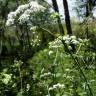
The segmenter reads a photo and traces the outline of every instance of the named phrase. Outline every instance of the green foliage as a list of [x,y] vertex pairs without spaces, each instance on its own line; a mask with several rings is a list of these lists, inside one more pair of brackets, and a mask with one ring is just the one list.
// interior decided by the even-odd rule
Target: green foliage
[[[91,93],[89,91],[88,93],[88,88],[87,83],[84,79],[84,78],[81,73],[73,59],[76,58],[78,61],[80,65],[79,65],[84,73],[86,77],[88,80],[88,82],[93,90],[94,90],[93,94],[95,94],[95,91],[92,84],[93,82],[95,87],[95,84],[94,82],[96,78],[89,74],[94,74],[95,71],[92,70],[95,68],[96,68],[95,63],[96,61],[94,61],[96,57],[95,56],[96,54],[94,52],[88,53],[90,52],[85,52],[86,50],[86,43],[82,45],[82,46],[77,54],[73,54],[74,58],[71,57],[69,53],[64,52],[63,46],[61,47],[58,47],[56,43],[56,50],[54,47],[53,51],[51,47],[51,50],[49,45],[49,49],[45,49],[45,50],[38,52],[40,53],[35,55],[35,57],[29,62],[33,65],[35,64],[36,67],[34,71],[36,70],[35,74],[36,73],[38,73],[38,69],[40,73],[39,73],[43,83],[48,85],[45,85],[49,87],[49,89],[48,96],[51,96],[53,93],[55,96],[59,95],[64,96],[62,95],[75,96],[73,95],[80,96],[87,96]],[[53,87],[58,85],[60,82],[63,87],[63,89],[61,89],[62,87],[60,89]],[[90,58],[88,54],[92,55],[90,56]],[[57,41],[52,41],[55,42]],[[60,44],[58,45],[60,46]],[[92,63],[93,61],[94,63]],[[91,69],[92,67],[93,69]],[[62,85],[63,84],[65,85]],[[46,89],[47,91],[47,88]]]
[[[40,21],[36,20],[38,21],[37,23],[35,19],[34,25],[30,28],[27,24],[21,25],[16,25],[15,27],[11,27],[9,28],[5,26],[6,18],[8,11],[13,10],[15,10],[18,4],[17,4],[16,0],[12,1],[12,0],[0,0],[0,2],[2,1],[2,6],[0,6],[0,19],[0,32],[3,32],[0,36],[1,43],[0,48],[0,96],[95,96],[96,92],[96,75],[95,77],[96,69],[96,24],[95,20],[88,18],[86,18],[86,22],[81,22],[83,23],[77,22],[73,22],[72,24],[72,28],[75,36],[71,36],[67,35],[65,36],[61,36],[58,31],[58,27],[57,23],[54,22],[59,15],[58,13],[49,14],[49,9],[46,10],[46,14],[43,14],[41,11],[35,18],[44,18]],[[28,0],[20,0],[19,3],[21,4],[25,4]],[[43,0],[38,0],[40,4],[41,4],[45,5],[46,2],[43,2]],[[46,8],[50,8],[51,7],[46,4]],[[6,2],[9,2],[7,6],[5,8]],[[75,50],[72,49],[72,44],[75,48]],[[87,34],[86,27],[88,28],[88,32]],[[47,20],[47,24],[43,23]],[[39,22],[41,26],[37,26]],[[7,13],[1,14],[6,11]],[[5,9],[8,8],[7,10]],[[64,26],[65,28],[65,23]]]

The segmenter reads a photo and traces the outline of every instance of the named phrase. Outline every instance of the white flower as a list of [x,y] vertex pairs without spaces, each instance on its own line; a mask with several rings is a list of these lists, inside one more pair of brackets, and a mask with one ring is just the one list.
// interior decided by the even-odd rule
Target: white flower
[[92,11],[93,15],[93,17],[95,17],[96,19],[96,6],[95,6]]
[[71,42],[67,40],[66,39],[65,43],[68,44]]
[[69,37],[69,35],[65,36],[63,36],[63,40],[67,40]]
[[28,9],[29,5],[30,4],[26,4],[24,5],[20,5],[15,12],[18,14],[19,14],[25,10]]
[[28,83],[26,87],[27,89],[28,92],[30,88],[30,85]]
[[75,45],[80,43],[78,42],[80,41],[74,40],[71,41],[73,45],[74,43]]
[[53,52],[54,51],[49,51],[49,54],[50,56]]
[[37,27],[35,26],[34,26],[30,28],[30,30],[35,31],[36,31]]
[[[22,23],[20,24],[27,22],[25,21],[29,21],[29,19],[30,15],[32,18],[32,15],[35,15],[33,14],[39,11],[44,11],[45,9],[46,8],[42,6],[35,1],[32,1],[27,4],[23,5],[21,5],[19,6],[16,11],[12,12],[9,13],[8,16],[7,20],[6,25],[10,26],[10,25],[14,24],[14,19],[15,21],[16,17],[20,18],[17,20],[21,21],[18,23]],[[31,22],[27,23],[29,24]],[[31,23],[30,25],[32,25]],[[33,19],[34,19],[34,18],[33,17]],[[9,19],[10,19],[10,20],[9,21]]]
[[14,24],[14,21],[16,17],[16,13],[15,12],[11,12],[9,13],[7,18],[8,18],[6,22],[6,26],[10,26]]
[[2,74],[4,77],[2,80],[3,83],[8,84],[8,83],[11,79],[12,74]]
[[58,88],[62,89],[66,86],[63,84],[58,83],[56,84],[51,87],[49,87],[49,92],[51,90],[58,89]]
[[[76,36],[72,36],[66,35],[68,36],[63,36],[63,39],[66,44],[72,44],[70,43],[76,44],[80,43],[76,40]],[[70,49],[71,49],[70,45],[69,48]]]
[[6,23],[6,26],[10,26],[14,24],[14,19],[8,19]]
[[53,89],[55,89],[59,86],[57,84],[55,85],[53,85]]
[[67,47],[69,48],[67,49],[72,50],[72,47],[70,46]]
[[52,75],[52,73],[50,72],[46,73],[43,74],[39,76],[42,77],[40,78],[45,77]]
[[69,69],[65,69],[65,71],[69,72],[71,70]]
[[19,17],[18,21],[19,19],[20,23],[24,23],[29,20],[29,16],[31,16],[27,14],[23,14]]
[[62,84],[58,83],[57,86],[57,87],[62,88],[66,87],[63,85],[65,84]]
[[45,7],[44,7],[40,5],[35,1],[32,1],[28,4],[30,5],[30,9],[36,12],[37,11],[43,10],[41,11],[45,10]]
[[78,40],[81,44],[83,41],[83,40],[79,38],[78,39]]
[[8,19],[14,19],[16,16],[16,12],[10,12],[8,15]]
[[59,41],[58,37],[56,40],[55,38],[55,41],[49,43],[49,48],[58,48],[62,47],[62,43],[60,39]]
[[71,39],[76,39],[76,36],[70,36]]
[[29,14],[30,15],[33,11],[30,9],[26,9],[28,10],[25,10],[24,14]]
[[50,86],[49,91],[54,89],[52,88],[54,87],[51,87]]

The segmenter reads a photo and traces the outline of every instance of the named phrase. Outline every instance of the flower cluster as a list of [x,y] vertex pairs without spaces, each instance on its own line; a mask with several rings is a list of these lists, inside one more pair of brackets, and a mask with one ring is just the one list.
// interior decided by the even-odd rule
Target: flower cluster
[[[59,48],[63,46],[62,41],[66,44],[68,45],[72,44],[77,45],[83,42],[83,40],[79,38],[76,38],[76,36],[71,36],[67,35],[62,37],[61,36],[59,37],[55,40],[53,41],[55,42],[50,42],[49,44],[49,48]],[[70,45],[69,47],[71,47]]]
[[51,72],[47,72],[49,73],[45,73],[41,75],[40,74],[40,78],[41,78],[53,75]]
[[23,11],[29,8],[29,4],[24,4],[26,5],[20,5],[15,12],[17,13],[15,14],[19,14],[23,12],[25,12]]
[[56,12],[54,12],[50,17],[53,19],[57,18],[58,16],[59,18],[59,14]]
[[6,24],[8,26],[10,26],[14,24],[17,17],[19,16],[18,20],[20,24],[21,23],[24,23],[29,20],[29,19],[31,15],[38,12],[39,11],[44,11],[45,9],[46,8],[40,5],[36,2],[34,1],[32,1],[27,4],[23,5],[21,5],[19,6],[16,11],[12,12],[9,13],[8,16]]
[[30,87],[31,87],[30,84],[27,84],[26,89],[27,87],[27,91],[29,91]]
[[35,33],[34,31],[36,31],[37,27],[35,26],[31,27],[30,30],[31,30]]
[[18,60],[14,60],[14,64],[13,67],[20,67],[23,63],[21,60],[17,61]]
[[5,84],[9,84],[7,83],[10,82],[12,74],[1,73],[3,74],[0,75],[3,75],[1,76],[5,78],[2,78],[2,82]]
[[61,48],[63,44],[62,43],[60,39],[58,38],[56,39],[52,42],[49,43],[49,46],[50,50],[52,48]]
[[[31,45],[34,47],[39,46],[41,41],[39,37],[40,36],[35,36],[35,38],[31,40]],[[35,32],[32,33],[35,34]]]
[[38,2],[31,1],[29,4],[31,10],[34,12],[42,10],[43,12],[45,9],[46,8],[42,6],[37,3]]
[[66,35],[68,36],[63,36],[63,39],[62,39],[65,44],[67,45],[69,50],[73,50],[72,49],[71,45],[75,45],[75,46],[83,42],[83,40],[79,38],[76,38],[76,36],[72,36]]
[[56,83],[58,84],[56,84],[51,87],[49,87],[49,91],[57,89],[63,89],[65,87],[64,84]]
[[8,18],[6,24],[8,26],[15,24],[14,23],[14,21],[16,17],[16,13],[15,12],[11,12],[8,14]]
[[80,43],[81,41],[82,43],[82,39],[77,39],[76,36],[72,36],[66,35],[68,36],[64,36],[63,39],[64,43],[69,44],[75,44],[76,45]]
[[96,6],[95,6],[92,11],[93,15],[93,17],[95,17],[96,19]]
[[49,55],[53,54],[53,51],[51,49],[48,54]]
[[19,17],[18,21],[19,19],[20,23],[23,23],[29,20],[30,16],[29,14],[23,14]]

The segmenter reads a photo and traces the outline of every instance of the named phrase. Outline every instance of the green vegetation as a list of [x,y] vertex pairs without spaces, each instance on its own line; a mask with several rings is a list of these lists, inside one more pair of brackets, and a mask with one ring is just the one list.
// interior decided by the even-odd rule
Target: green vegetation
[[[0,0],[0,4],[3,6],[0,6],[0,61],[0,96],[96,96],[96,41],[96,19],[91,17],[90,14],[88,17],[84,18],[84,22],[75,22],[72,18],[71,23],[72,31],[72,35],[68,35],[68,31],[66,27],[66,22],[62,24],[64,29],[65,35],[60,34],[60,29],[58,26],[58,16],[60,20],[60,18],[58,12],[50,12],[50,5],[44,1],[42,0],[33,1],[27,2],[27,0],[20,0],[20,2],[17,0],[11,1],[13,0]],[[34,5],[32,4],[36,4],[36,6]],[[25,9],[25,5],[27,6]],[[39,1],[39,3],[36,2]],[[28,12],[27,14],[25,13]]]

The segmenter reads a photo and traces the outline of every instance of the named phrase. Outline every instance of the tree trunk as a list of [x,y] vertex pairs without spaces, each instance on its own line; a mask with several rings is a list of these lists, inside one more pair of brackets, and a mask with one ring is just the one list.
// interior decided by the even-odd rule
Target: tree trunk
[[64,11],[65,15],[65,20],[67,31],[68,34],[71,35],[72,35],[72,30],[70,21],[70,17],[69,13],[68,4],[67,0],[63,0]]
[[[64,35],[64,31],[61,21],[60,17],[58,15],[58,20],[57,20],[59,27],[60,32],[63,36]],[[52,0],[53,7],[54,11],[58,13],[59,15],[59,10],[58,5],[56,0]]]
[[[86,17],[87,19],[90,14],[89,1],[87,0],[86,9],[86,15],[85,13]],[[88,27],[88,23],[86,26],[86,30],[85,28],[87,38],[88,38],[89,28]]]

